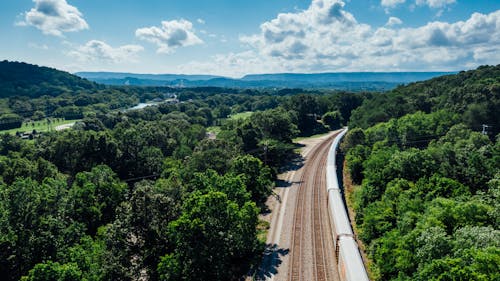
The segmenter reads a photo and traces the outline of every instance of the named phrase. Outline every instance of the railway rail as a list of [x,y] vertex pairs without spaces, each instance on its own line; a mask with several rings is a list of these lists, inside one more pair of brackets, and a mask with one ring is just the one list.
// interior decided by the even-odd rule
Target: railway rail
[[[329,236],[324,232],[330,230],[324,226],[325,217],[324,219],[326,205],[324,188],[326,185],[325,177],[326,165],[326,155],[333,140],[336,135],[333,135],[326,140],[322,142],[318,146],[308,158],[307,163],[304,167],[300,179],[300,183],[298,187],[293,222],[293,228],[290,255],[289,276],[288,280],[296,281],[303,280],[309,280],[304,273],[305,258],[306,252],[304,248],[307,241],[305,241],[306,231],[312,231],[312,256],[313,274],[314,280],[333,280],[328,267],[333,266],[326,256],[327,248],[325,238]],[[311,207],[312,211],[308,215],[307,207]]]

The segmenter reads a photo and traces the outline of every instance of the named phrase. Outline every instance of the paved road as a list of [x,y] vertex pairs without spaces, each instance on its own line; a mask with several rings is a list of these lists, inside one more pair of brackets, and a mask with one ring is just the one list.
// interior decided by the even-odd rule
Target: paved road
[[267,242],[268,247],[261,270],[256,275],[256,280],[301,280],[305,281],[316,280],[322,280],[335,281],[340,280],[337,269],[327,209],[326,192],[326,160],[329,148],[335,134],[330,134],[312,141],[310,139],[302,151],[304,159],[300,168],[300,164],[282,176],[283,181],[277,189],[280,200],[272,206],[272,215]]

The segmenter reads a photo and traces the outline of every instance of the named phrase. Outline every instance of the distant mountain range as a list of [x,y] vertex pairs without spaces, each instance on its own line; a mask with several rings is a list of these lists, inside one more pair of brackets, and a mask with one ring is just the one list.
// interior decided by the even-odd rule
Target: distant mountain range
[[140,74],[108,72],[79,72],[75,74],[83,78],[99,83],[110,85],[158,86],[185,87],[208,87],[259,88],[324,88],[355,91],[366,90],[389,90],[394,88],[399,85],[419,81],[421,81],[444,75],[453,74],[457,72],[356,72],[334,73],[320,73],[312,74],[290,73],[248,75],[238,79],[219,76],[207,75],[188,75],[166,74]]

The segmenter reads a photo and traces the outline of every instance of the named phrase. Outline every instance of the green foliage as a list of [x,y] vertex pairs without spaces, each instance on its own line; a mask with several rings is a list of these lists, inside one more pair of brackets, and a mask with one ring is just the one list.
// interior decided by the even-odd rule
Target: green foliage
[[341,148],[343,151],[347,151],[354,147],[358,145],[361,145],[365,143],[365,139],[366,137],[364,132],[363,129],[359,128],[356,128],[349,130],[343,139],[341,144]]
[[328,126],[331,130],[335,130],[340,129],[343,124],[343,119],[341,114],[340,111],[332,111],[334,112],[329,112],[325,113],[322,117],[323,124]]
[[239,206],[241,206],[250,200],[250,193],[247,191],[244,180],[242,176],[235,176],[231,174],[226,174],[222,176],[218,175],[214,170],[208,170],[203,173],[195,173],[194,178],[191,183],[192,190],[196,191],[200,191],[204,193],[211,191],[223,192],[227,195],[228,199],[238,203]]
[[53,96],[62,94],[71,90],[76,91],[84,89],[97,89],[96,84],[68,73],[45,67],[40,67],[24,63],[2,61],[0,64],[0,88],[3,89],[2,93],[2,97],[17,96],[22,96],[37,97],[45,95],[51,95]]
[[78,269],[82,271],[82,280],[93,281],[103,280],[104,272],[103,262],[105,258],[105,246],[102,240],[96,238],[95,240],[88,236],[84,236],[78,243],[68,249],[69,250],[61,255],[63,256],[61,259],[65,264],[76,265]]
[[463,120],[471,129],[478,130],[482,129],[477,125],[489,124],[495,127],[490,129],[493,137],[500,132],[500,117],[497,113],[500,103],[500,65],[495,66],[482,66],[475,70],[461,72],[456,75],[443,76],[426,81],[412,83],[406,86],[401,86],[386,94],[372,96],[364,101],[363,105],[354,110],[349,126],[367,128],[381,122],[385,122],[392,118],[398,118],[408,114],[420,111],[428,113],[440,110],[444,110],[462,115]]
[[[499,211],[497,203],[490,205],[495,199],[495,182],[494,177],[499,168],[493,157],[497,144],[493,145],[487,138],[462,127],[452,127],[447,134],[423,149],[409,148],[400,148],[385,140],[374,143],[372,147],[358,145],[349,150],[346,159],[354,162],[349,164],[351,175],[359,175],[359,164],[362,163],[364,176],[361,187],[356,190],[355,195],[356,220],[360,230],[359,236],[369,245],[369,253],[374,262],[373,271],[378,280],[458,280],[470,280],[488,280],[496,275],[489,267],[495,267],[496,254],[490,252],[485,267],[478,266],[477,260],[483,253],[472,249],[490,247],[497,244],[494,237],[485,236],[484,230],[496,225]],[[462,260],[462,255],[465,251],[471,256],[466,261]],[[492,234],[499,231],[491,229]],[[368,136],[381,135],[377,133]]]
[[98,227],[111,222],[114,217],[116,208],[124,199],[127,186],[119,181],[115,173],[107,166],[102,165],[94,167],[90,172],[82,172],[77,174],[69,192],[69,201],[71,213],[70,214],[73,219],[84,224],[90,234],[95,234]]
[[285,104],[285,107],[288,111],[295,112],[295,115],[297,127],[301,135],[310,135],[319,133],[325,130],[318,121],[317,123],[318,116],[320,116],[324,113],[319,102],[319,100],[316,96],[301,94],[292,96]]
[[21,278],[21,281],[71,281],[88,280],[82,277],[82,273],[79,269],[76,264],[64,264],[62,265],[56,262],[48,261],[48,262],[37,264],[34,268],[29,271],[29,275]]
[[9,114],[2,114],[0,117],[0,130],[6,130],[10,129],[19,128],[21,127],[23,121],[22,117],[16,114],[11,113]]
[[130,199],[122,203],[117,210],[117,215],[112,224],[106,227],[104,241],[106,248],[103,264],[104,274],[102,280],[127,280],[139,278],[144,270],[153,281],[157,279],[156,267],[160,260],[161,256],[165,255],[171,243],[169,237],[166,233],[168,224],[180,215],[183,196],[182,188],[174,182],[169,180],[160,180],[155,183],[147,181],[143,181],[136,184]]
[[492,67],[481,67],[477,70],[439,78],[399,88],[385,95],[375,96],[354,112],[350,123],[364,128],[355,128],[348,133],[343,144],[349,171],[355,183],[359,184],[353,195],[359,236],[367,246],[369,256],[373,260],[372,269],[376,280],[496,280],[500,278],[498,271],[500,261],[499,202],[499,139],[477,132],[485,122],[495,124],[497,115],[490,107],[498,105],[498,66]]
[[259,159],[249,155],[243,155],[235,158],[231,163],[230,172],[241,176],[247,190],[251,193],[252,201],[257,202],[260,206],[266,201],[269,195],[271,195],[273,186],[272,175],[270,168],[266,167]]
[[183,207],[184,211],[180,218],[169,225],[169,233],[177,250],[163,257],[158,266],[158,270],[161,280],[231,280],[240,276],[244,261],[255,251],[258,244],[255,236],[258,210],[254,203],[247,202],[242,206],[231,200],[223,193],[210,190],[207,194],[195,193],[189,197]]
[[[283,142],[290,142],[297,133],[297,128],[294,123],[293,116],[283,109],[281,108],[260,112],[255,113],[248,118],[246,124],[250,124],[252,129],[257,131],[257,139],[274,139]],[[245,132],[242,132],[243,141],[246,141],[246,137]]]
[[207,139],[200,142],[199,144],[194,150],[192,155],[188,161],[187,165],[190,170],[195,171],[202,172],[208,169],[212,169],[221,174],[222,174],[228,171],[231,160],[234,156],[238,155],[238,148],[234,144],[227,142],[223,140],[213,140]]
[[65,107],[60,107],[53,112],[54,117],[59,117],[64,118],[70,120],[77,119],[81,119],[84,117],[82,108],[81,107],[73,106],[69,106]]
[[42,184],[30,179],[23,179],[19,178],[10,186],[0,186],[0,208],[2,215],[0,230],[0,256],[0,266],[3,276],[11,280],[16,280],[23,274],[27,273],[29,269],[37,263],[56,258],[59,253],[64,252],[67,247],[79,239],[82,234],[82,227],[65,216],[65,198],[67,191],[65,181],[46,178]]

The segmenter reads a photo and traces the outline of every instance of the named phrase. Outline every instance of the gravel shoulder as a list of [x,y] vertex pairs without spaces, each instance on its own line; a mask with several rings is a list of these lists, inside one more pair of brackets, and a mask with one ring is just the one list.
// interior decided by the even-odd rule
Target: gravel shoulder
[[[303,147],[300,150],[301,158],[289,165],[288,169],[278,176],[278,181],[274,190],[274,195],[268,199],[267,204],[270,212],[261,216],[261,219],[269,222],[270,227],[268,233],[266,242],[267,246],[262,265],[254,275],[253,280],[274,280],[279,281],[284,280],[288,280],[290,252],[293,228],[293,222],[295,206],[297,199],[297,192],[304,169],[304,165],[307,165],[308,158],[314,150],[321,143],[328,140],[335,132],[311,138],[301,139],[297,142]],[[313,276],[312,262],[307,262],[307,256],[312,257],[312,237],[304,246],[304,254],[303,271],[306,276]],[[330,274],[333,278],[330,280],[338,280],[338,274],[335,267]],[[328,250],[328,257],[332,262],[335,259],[333,250]],[[305,197],[308,203],[312,198],[312,192],[307,192]],[[329,221],[322,222],[330,232]],[[333,244],[327,241],[327,248],[333,248]],[[306,211],[311,213],[310,204]],[[327,209],[325,197],[324,209]],[[252,276],[247,279],[252,281]],[[306,235],[311,232],[305,231]],[[305,278],[309,281],[314,279]]]

